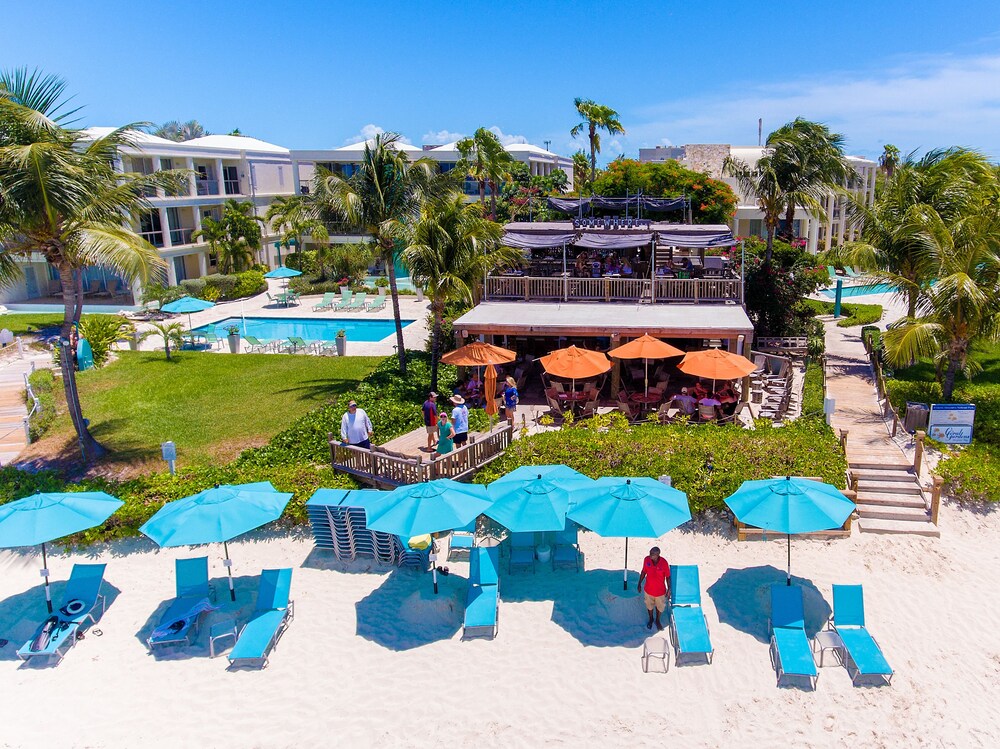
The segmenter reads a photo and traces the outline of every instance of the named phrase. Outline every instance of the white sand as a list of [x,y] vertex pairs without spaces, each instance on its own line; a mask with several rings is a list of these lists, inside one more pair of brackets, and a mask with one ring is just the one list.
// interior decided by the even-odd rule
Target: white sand
[[[714,665],[671,666],[669,672],[642,674],[638,655],[647,630],[640,624],[622,624],[621,610],[606,606],[620,586],[621,542],[583,534],[587,572],[548,569],[501,577],[500,635],[495,641],[459,641],[468,565],[454,562],[437,599],[430,593],[430,577],[357,563],[346,569],[301,537],[263,537],[230,546],[244,610],[252,604],[249,579],[263,567],[291,565],[297,615],[263,672],[227,672],[225,658],[208,659],[204,632],[191,651],[156,659],[141,644],[173,591],[172,560],[191,551],[155,551],[137,539],[86,555],[50,558],[55,579],[65,579],[73,561],[107,561],[107,580],[118,592],[98,626],[104,635],[88,634],[56,668],[20,667],[13,650],[30,636],[33,623],[45,614],[35,555],[0,554],[0,635],[13,642],[0,650],[0,745],[30,747],[295,747],[433,744],[441,746],[645,746],[680,740],[675,746],[835,747],[996,746],[1000,740],[1000,637],[996,571],[1000,563],[999,517],[943,507],[941,539],[855,535],[847,541],[793,541],[793,570],[822,594],[807,593],[808,614],[816,625],[834,582],[865,584],[868,623],[897,672],[892,687],[853,687],[845,670],[828,659],[815,693],[775,686],[765,638],[766,581],[783,579],[784,540],[736,543],[728,529],[710,524],[666,536],[661,543],[671,562],[700,564],[706,611],[716,651]],[[209,548],[212,575],[225,601],[219,549]],[[633,541],[631,562],[634,570],[650,541]]]

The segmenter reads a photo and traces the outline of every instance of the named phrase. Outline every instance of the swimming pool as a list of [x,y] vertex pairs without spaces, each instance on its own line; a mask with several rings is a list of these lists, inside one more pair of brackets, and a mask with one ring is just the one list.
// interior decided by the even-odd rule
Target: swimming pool
[[[842,290],[842,297],[851,297],[875,294],[896,293],[899,289],[892,284],[884,283],[856,286],[844,286]],[[831,299],[836,297],[836,288],[825,289],[821,292]]]
[[[233,325],[238,326],[242,335],[251,335],[264,340],[286,340],[291,337],[300,337],[306,340],[333,341],[339,330],[344,330],[348,340],[370,342],[379,341],[393,334],[395,327],[392,319],[350,319],[273,318],[261,317],[232,317],[194,329],[198,332],[214,331],[217,336],[226,337],[228,327]],[[402,320],[403,328],[414,320]]]

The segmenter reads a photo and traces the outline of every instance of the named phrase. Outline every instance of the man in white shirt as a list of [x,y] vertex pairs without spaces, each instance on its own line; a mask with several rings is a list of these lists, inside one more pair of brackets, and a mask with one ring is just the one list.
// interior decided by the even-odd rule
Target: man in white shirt
[[352,400],[348,406],[348,411],[343,415],[341,423],[341,435],[342,443],[366,449],[372,448],[370,440],[373,435],[372,423],[364,409],[358,407],[356,402]]
[[456,448],[466,444],[468,440],[469,422],[469,412],[464,399],[459,395],[454,395],[450,400],[455,406],[452,412],[453,427],[455,432],[454,440],[454,444]]

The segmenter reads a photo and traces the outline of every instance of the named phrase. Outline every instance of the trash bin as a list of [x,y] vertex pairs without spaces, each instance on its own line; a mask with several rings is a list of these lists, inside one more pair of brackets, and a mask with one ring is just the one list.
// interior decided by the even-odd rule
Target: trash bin
[[926,430],[929,420],[929,404],[913,402],[907,402],[904,420],[904,428],[906,432],[913,434],[919,430]]
[[539,545],[536,549],[536,554],[539,562],[543,563],[548,563],[551,558],[552,548],[548,545]]

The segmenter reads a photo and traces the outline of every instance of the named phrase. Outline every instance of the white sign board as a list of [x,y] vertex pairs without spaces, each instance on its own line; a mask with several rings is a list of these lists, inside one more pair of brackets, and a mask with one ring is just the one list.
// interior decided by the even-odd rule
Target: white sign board
[[949,444],[970,444],[972,440],[976,406],[972,404],[931,404],[929,417],[928,436],[936,440]]

